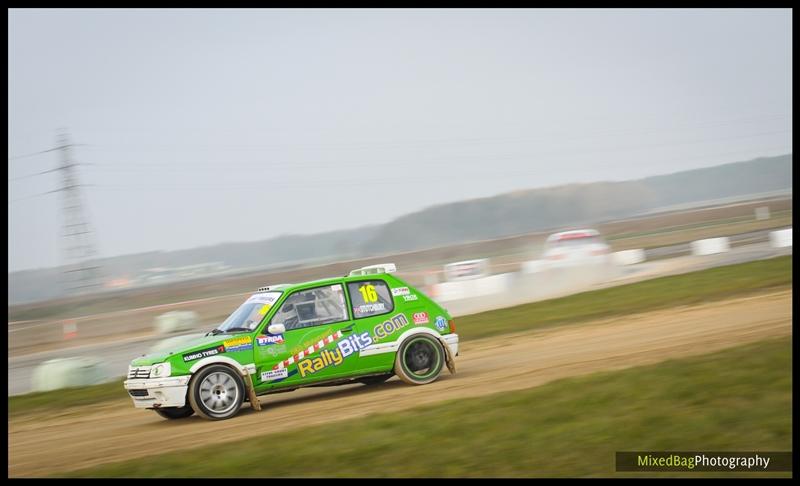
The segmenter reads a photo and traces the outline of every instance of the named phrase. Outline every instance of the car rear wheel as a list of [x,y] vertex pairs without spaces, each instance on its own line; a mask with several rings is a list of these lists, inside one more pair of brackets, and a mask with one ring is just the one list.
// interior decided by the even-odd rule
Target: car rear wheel
[[189,400],[191,407],[199,416],[211,420],[222,420],[234,416],[239,410],[244,400],[245,391],[242,379],[233,369],[223,365],[212,365],[198,371],[193,377],[189,386]]
[[159,408],[153,409],[157,414],[163,418],[168,419],[177,419],[189,417],[195,413],[191,406],[187,405],[183,407],[177,407]]
[[407,383],[417,385],[427,384],[435,380],[441,372],[445,359],[445,352],[440,342],[433,337],[426,334],[417,334],[404,341],[398,350],[395,362],[395,372],[400,379]]

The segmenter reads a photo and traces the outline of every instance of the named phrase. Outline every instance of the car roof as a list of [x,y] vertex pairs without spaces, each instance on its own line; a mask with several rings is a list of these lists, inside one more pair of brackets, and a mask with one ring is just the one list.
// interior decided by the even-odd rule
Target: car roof
[[576,229],[578,230],[573,230],[555,233],[551,235],[547,238],[547,241],[552,241],[564,239],[587,237],[599,236],[600,234],[597,230],[591,229]]
[[382,274],[377,274],[349,276],[327,278],[291,284],[282,284],[263,287],[259,289],[256,293],[271,291],[278,291],[289,292],[299,289],[316,287],[335,284],[343,282],[346,283],[354,281],[361,281],[368,280],[383,279],[391,274],[380,273]]

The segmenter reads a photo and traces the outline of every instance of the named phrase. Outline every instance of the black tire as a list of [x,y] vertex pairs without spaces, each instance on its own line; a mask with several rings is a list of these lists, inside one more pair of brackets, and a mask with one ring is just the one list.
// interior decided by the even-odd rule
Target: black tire
[[392,374],[386,374],[384,375],[374,376],[370,376],[359,379],[358,381],[366,385],[375,385],[380,384],[386,381],[394,375]]
[[401,380],[409,384],[420,385],[432,382],[438,378],[445,363],[445,352],[440,342],[432,336],[420,333],[407,338],[400,346],[396,355],[394,371]]
[[190,381],[188,394],[190,406],[199,416],[209,420],[222,420],[230,418],[237,414],[240,409],[245,397],[245,388],[241,376],[233,369],[224,365],[210,365],[196,372]]
[[168,419],[177,419],[186,418],[194,414],[195,412],[190,405],[186,405],[183,407],[177,407],[159,408],[153,409],[157,414],[163,418]]

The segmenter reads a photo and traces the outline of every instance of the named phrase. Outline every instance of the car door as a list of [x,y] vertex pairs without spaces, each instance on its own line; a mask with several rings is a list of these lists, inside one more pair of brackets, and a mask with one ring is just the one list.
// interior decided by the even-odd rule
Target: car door
[[[362,342],[369,341],[369,345],[384,343],[392,340],[410,322],[395,303],[395,298],[389,284],[380,277],[365,277],[357,280],[351,280],[347,282],[347,287],[354,324],[354,332],[360,336]],[[381,372],[392,370],[394,354],[390,353],[359,353],[358,360],[353,360],[352,364],[358,366],[351,371],[359,373]]]
[[[353,325],[347,306],[342,282],[310,288],[297,290],[288,295],[275,313],[263,327],[263,332],[256,336],[254,351],[257,370],[255,377],[256,388],[260,390],[278,387],[289,387],[328,379],[341,374],[342,368],[353,353],[349,351],[351,346],[342,343],[352,341]],[[272,334],[267,331],[272,324],[283,324],[285,331],[280,334]]]

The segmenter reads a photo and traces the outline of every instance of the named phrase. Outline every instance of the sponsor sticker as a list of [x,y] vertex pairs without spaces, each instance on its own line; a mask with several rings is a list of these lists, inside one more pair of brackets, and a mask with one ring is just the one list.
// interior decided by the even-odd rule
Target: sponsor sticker
[[271,356],[276,357],[280,354],[286,353],[287,349],[285,345],[273,345],[275,346],[270,346],[266,348],[266,350]]
[[415,294],[411,294],[407,295],[404,295],[403,297],[404,301],[408,302],[409,301],[414,301],[418,300],[418,296]]
[[288,378],[288,369],[284,368],[280,369],[276,369],[262,372],[260,376],[263,382],[276,380],[279,379],[283,379]]
[[220,345],[218,346],[201,350],[186,354],[183,355],[184,362],[187,362],[223,353],[226,351],[224,345]]
[[408,288],[409,287],[398,287],[400,288],[395,288],[391,289],[393,297],[394,296],[403,296],[411,294]]
[[285,342],[283,334],[276,335],[261,335],[257,336],[256,341],[258,346],[265,346],[278,344],[282,344]]
[[366,315],[383,312],[386,310],[385,303],[375,303],[373,304],[364,304],[356,307],[355,311],[356,317],[360,317]]
[[446,319],[442,316],[437,316],[435,320],[435,324],[437,329],[441,331],[445,330],[448,327]]
[[229,352],[241,351],[245,350],[252,349],[252,340],[250,336],[243,336],[226,340],[223,344],[226,351]]
[[413,319],[415,324],[419,325],[420,324],[425,324],[429,323],[429,319],[428,314],[427,312],[419,312],[413,314]]
[[349,336],[337,342],[337,346],[332,350],[322,350],[318,357],[305,359],[298,362],[297,368],[302,377],[318,372],[330,366],[338,366],[348,357],[372,344],[373,340],[368,332],[363,332],[362,334]]

